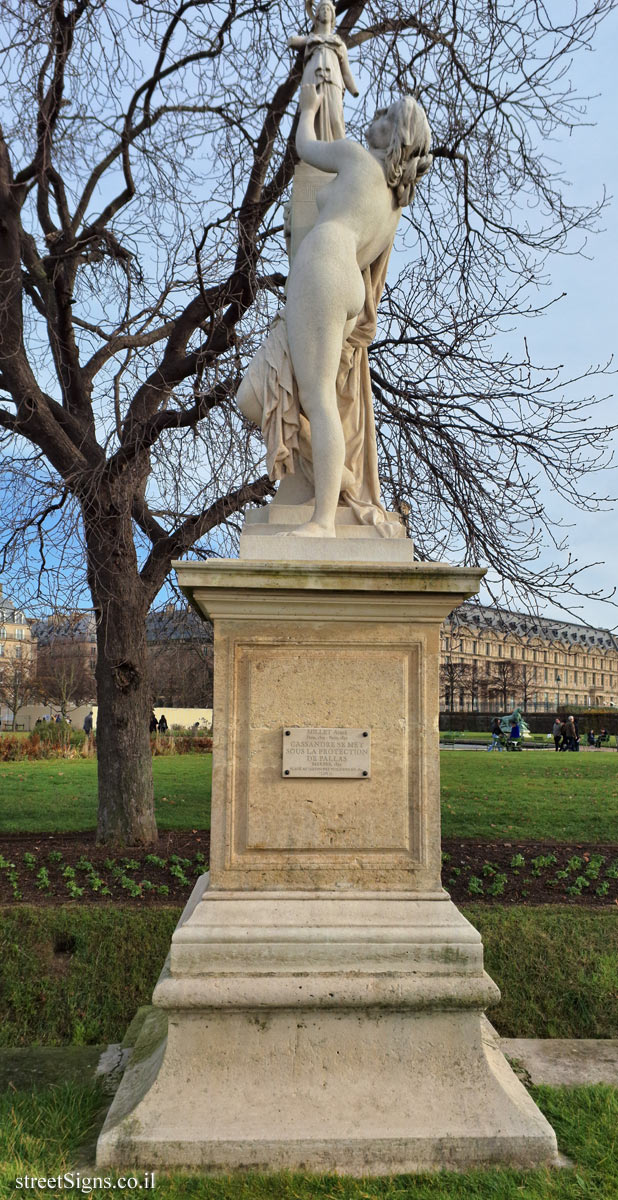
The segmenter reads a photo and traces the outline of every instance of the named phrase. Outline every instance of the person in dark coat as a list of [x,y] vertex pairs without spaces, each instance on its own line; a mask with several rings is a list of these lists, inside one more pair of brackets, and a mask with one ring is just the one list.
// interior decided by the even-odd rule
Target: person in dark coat
[[159,720],[158,725],[158,733],[165,734],[168,730],[168,724],[166,718],[164,714],[162,714]]
[[156,733],[158,724],[156,716],[153,710],[151,712],[149,723],[149,730],[151,734]]

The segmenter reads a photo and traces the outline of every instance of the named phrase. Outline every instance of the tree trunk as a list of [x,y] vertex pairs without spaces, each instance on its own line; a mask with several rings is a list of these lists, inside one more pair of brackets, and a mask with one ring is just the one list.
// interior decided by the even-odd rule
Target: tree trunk
[[115,515],[102,538],[100,525],[88,538],[89,580],[97,617],[97,704],[98,812],[97,841],[119,845],[148,845],[157,841],[149,728],[151,702],[147,658],[145,621],[147,602],[137,568],[137,561],[128,523]]

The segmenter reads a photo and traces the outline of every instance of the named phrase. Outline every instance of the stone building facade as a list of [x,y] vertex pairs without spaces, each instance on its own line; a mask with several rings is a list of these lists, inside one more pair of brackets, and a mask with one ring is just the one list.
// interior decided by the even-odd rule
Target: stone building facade
[[15,707],[27,702],[27,697],[32,689],[30,681],[36,669],[37,645],[27,618],[10,597],[4,594],[2,584],[0,584],[0,728],[12,724]]
[[618,638],[609,631],[560,620],[507,611],[475,604],[467,604],[458,609],[444,625],[441,637],[441,709],[445,711],[511,709],[519,703],[529,712],[550,712],[558,709],[618,706]]
[[32,664],[36,659],[36,643],[33,639],[30,626],[24,614],[9,597],[4,595],[2,584],[0,584],[0,665],[4,665],[5,661],[22,662]]

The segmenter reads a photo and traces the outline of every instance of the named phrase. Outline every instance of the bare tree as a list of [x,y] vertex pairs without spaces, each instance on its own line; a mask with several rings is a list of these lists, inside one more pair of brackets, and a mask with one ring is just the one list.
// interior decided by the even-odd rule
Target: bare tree
[[537,700],[539,688],[539,676],[537,667],[530,666],[528,663],[522,663],[520,671],[520,696],[524,711],[530,711],[532,704]]
[[38,648],[36,673],[40,696],[45,704],[53,703],[59,710],[63,718],[66,719],[69,707],[92,701],[96,695],[96,680],[81,643],[58,644],[52,643]]
[[521,703],[522,677],[522,666],[510,659],[504,659],[492,665],[492,673],[488,682],[488,694],[494,697],[501,706],[503,714],[507,712],[511,703],[516,704]]
[[467,665],[461,661],[454,660],[449,656],[440,663],[440,686],[446,707],[452,714],[455,709],[455,700],[459,693],[464,695],[469,673]]
[[[97,619],[99,731],[99,839],[147,843],[155,838],[148,723],[149,699],[145,616],[169,574],[173,557],[222,553],[222,522],[233,535],[237,513],[271,494],[254,431],[234,412],[233,397],[243,368],[282,299],[286,265],[280,204],[292,178],[295,94],[301,73],[300,55],[281,62],[283,47],[300,14],[288,3],[187,0],[0,0],[5,36],[0,58],[4,93],[0,147],[0,444],[2,451],[3,572],[38,561],[38,589],[44,595],[51,573],[66,571],[77,589],[82,559]],[[547,255],[572,245],[569,235],[593,229],[597,212],[568,203],[558,170],[544,152],[553,133],[582,121],[585,107],[567,83],[569,57],[587,46],[616,0],[574,2],[551,19],[543,0],[357,3],[339,2],[339,28],[358,64],[365,96],[349,129],[356,136],[373,107],[404,89],[417,92],[434,130],[434,169],[403,230],[404,266],[384,295],[381,330],[371,357],[385,498],[408,516],[421,559],[450,557],[489,565],[521,589],[533,587],[542,596],[580,588],[579,577],[539,500],[538,478],[550,479],[559,505],[595,507],[581,480],[603,464],[605,431],[587,419],[591,398],[563,400],[558,372],[494,353],[492,331],[515,314],[539,312],[533,295]],[[539,574],[533,561],[544,530],[559,548],[557,564]]]
[[13,731],[17,728],[19,711],[40,696],[39,682],[30,662],[21,662],[11,659],[0,663],[0,702],[6,706],[11,714],[11,722]]

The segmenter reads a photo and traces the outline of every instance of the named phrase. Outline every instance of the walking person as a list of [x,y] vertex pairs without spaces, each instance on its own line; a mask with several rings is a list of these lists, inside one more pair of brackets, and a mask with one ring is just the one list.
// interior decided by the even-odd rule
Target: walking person
[[151,735],[156,734],[158,725],[157,719],[154,710],[152,710],[149,721],[149,731]]
[[572,715],[568,716],[565,728],[565,733],[566,751],[574,752],[579,749],[579,741],[577,731],[575,724],[574,717]]
[[503,748],[501,742],[501,726],[499,717],[495,717],[493,720],[491,730],[491,742],[487,748],[488,751],[495,750],[501,751]]
[[162,714],[159,720],[158,725],[158,732],[161,734],[165,734],[168,730],[168,723],[164,714]]
[[562,736],[562,726],[559,717],[556,716],[552,729],[552,735],[555,745],[555,751],[558,752],[560,748],[560,743]]

